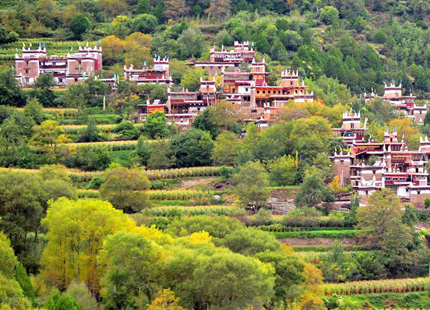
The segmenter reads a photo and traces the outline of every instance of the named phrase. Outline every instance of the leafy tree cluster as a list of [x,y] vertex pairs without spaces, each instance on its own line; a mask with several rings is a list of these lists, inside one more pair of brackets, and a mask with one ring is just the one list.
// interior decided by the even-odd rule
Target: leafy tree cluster
[[289,302],[306,303],[310,298],[322,304],[317,294],[321,278],[311,265],[305,263],[289,249],[283,247],[273,236],[260,230],[248,228],[237,220],[220,217],[199,216],[188,218],[180,218],[172,222],[166,234],[153,227],[137,226],[135,222],[106,202],[85,200],[72,201],[61,197],[57,202],[51,202],[43,222],[47,229],[47,245],[42,258],[43,269],[41,275],[46,283],[54,285],[61,290],[67,289],[67,293],[54,293],[47,305],[60,303],[79,304],[92,304],[91,299],[83,287],[77,283],[84,283],[91,292],[99,296],[102,304],[108,309],[148,307],[155,310],[161,304],[170,304],[173,309],[209,309],[215,307],[219,309],[228,309],[232,306],[242,308],[251,305],[260,307],[279,305]]
[[71,181],[64,167],[60,166],[45,166],[40,171],[38,175],[29,175],[24,173],[14,172],[4,172],[0,173],[1,186],[0,203],[0,218],[1,216],[0,228],[9,238],[14,251],[18,258],[24,265],[26,269],[32,272],[36,272],[39,267],[39,261],[44,244],[44,240],[39,235],[44,232],[41,226],[41,221],[46,212],[48,200],[52,199],[56,200],[60,197],[64,197],[75,198],[75,193]]

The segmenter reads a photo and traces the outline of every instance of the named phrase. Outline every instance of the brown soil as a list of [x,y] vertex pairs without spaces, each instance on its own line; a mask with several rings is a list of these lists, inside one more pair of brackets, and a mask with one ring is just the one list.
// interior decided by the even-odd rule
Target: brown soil
[[186,188],[188,187],[197,185],[205,183],[210,182],[216,179],[218,177],[210,177],[208,178],[203,178],[195,179],[183,180],[179,187],[182,188]]

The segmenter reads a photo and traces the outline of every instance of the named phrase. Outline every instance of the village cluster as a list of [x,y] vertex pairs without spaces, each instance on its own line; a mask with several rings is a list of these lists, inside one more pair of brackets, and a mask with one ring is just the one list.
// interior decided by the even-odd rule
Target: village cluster
[[[405,202],[410,202],[416,206],[423,206],[425,198],[430,198],[430,186],[426,167],[430,153],[430,142],[427,137],[421,139],[419,150],[415,151],[409,150],[402,137],[398,137],[396,128],[391,133],[387,127],[383,142],[378,143],[371,139],[365,139],[367,122],[362,123],[360,113],[344,112],[342,128],[333,128],[334,134],[343,138],[350,150],[339,150],[330,158],[334,161],[335,172],[344,186],[351,185],[360,196],[362,205],[366,204],[368,197],[374,192],[383,188],[389,188]],[[276,117],[276,113],[289,102],[301,103],[314,101],[313,93],[308,91],[304,82],[300,81],[298,71],[286,69],[282,72],[280,85],[274,86],[268,85],[270,72],[266,72],[266,65],[264,57],[260,63],[255,60],[255,51],[249,42],[235,42],[233,50],[211,48],[209,61],[203,62],[192,59],[186,64],[192,67],[207,70],[212,77],[222,76],[222,92],[225,99],[238,107],[248,120],[254,122],[261,130],[270,125]],[[195,117],[220,98],[214,78],[200,80],[200,87],[198,91],[181,90],[176,87],[170,74],[168,57],[154,56],[153,69],[145,65],[144,68],[124,67],[124,78],[139,84],[167,84],[168,98],[165,103],[156,98],[138,106],[139,119],[144,122],[147,116],[154,112],[161,111],[165,113],[170,122],[187,129],[192,123]],[[102,67],[102,46],[80,47],[77,53],[68,53],[65,58],[54,55],[48,56],[45,47],[40,44],[37,49],[22,47],[22,56],[16,55],[16,79],[24,86],[32,85],[42,73],[52,73],[58,86],[64,86],[83,81],[88,77],[99,72]],[[385,85],[385,94],[381,97],[373,93],[363,95],[367,102],[378,98],[395,107],[400,112],[422,126],[427,110],[427,106],[418,106],[413,95],[403,96],[401,85]],[[118,76],[102,80],[112,86],[116,84]]]

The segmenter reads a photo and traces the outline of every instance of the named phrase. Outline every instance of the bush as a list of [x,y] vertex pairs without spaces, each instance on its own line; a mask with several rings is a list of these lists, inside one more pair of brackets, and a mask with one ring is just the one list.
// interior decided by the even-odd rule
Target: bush
[[154,32],[155,29],[158,23],[157,19],[154,15],[148,14],[141,14],[136,17],[133,21],[132,26],[132,31],[135,32],[150,33]]
[[74,34],[76,39],[80,39],[83,33],[85,33],[87,30],[91,28],[91,23],[88,18],[84,15],[80,13],[75,15],[72,19],[70,23],[70,28],[73,33]]
[[308,208],[307,210],[299,209],[290,212],[281,219],[281,223],[285,226],[294,227],[345,227],[345,221],[344,216],[340,213],[332,213],[328,216],[322,216],[321,212],[313,208]]
[[85,188],[88,189],[98,190],[104,182],[104,177],[102,176],[96,176],[92,178]]
[[386,34],[383,31],[379,30],[375,33],[374,37],[374,41],[378,43],[382,44],[386,42],[387,38]]
[[337,23],[339,19],[339,12],[335,7],[331,6],[325,6],[322,10],[321,8],[320,17],[321,21],[326,24],[328,25],[332,25],[337,24]]
[[134,126],[132,122],[128,121],[123,121],[117,126],[113,129],[113,132],[120,135],[120,139],[123,140],[134,140],[138,138],[140,134],[139,129],[138,129]]
[[228,180],[230,179],[233,173],[234,169],[230,167],[225,166],[221,166],[219,170],[220,175],[225,179]]

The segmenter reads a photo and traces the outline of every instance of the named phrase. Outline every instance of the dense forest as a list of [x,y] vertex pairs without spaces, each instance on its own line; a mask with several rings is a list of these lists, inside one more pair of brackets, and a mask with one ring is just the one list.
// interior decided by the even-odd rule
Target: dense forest
[[[362,121],[367,123],[366,141],[383,141],[387,127],[413,150],[420,148],[420,137],[430,134],[430,114],[426,115],[422,127],[380,99],[364,101],[364,93],[384,94],[384,83],[401,84],[403,93],[417,96],[416,104],[423,107],[430,95],[430,0],[211,0],[0,0],[0,310],[20,309],[73,310],[102,309],[213,310],[383,309],[393,307],[408,309],[430,309],[430,280],[427,276],[430,238],[430,197],[422,209],[405,203],[387,189],[369,196],[366,207],[360,207],[360,198],[335,175],[331,155],[349,150],[343,139],[333,135],[333,129],[341,126],[344,113],[361,112]],[[249,41],[259,61],[265,60],[270,85],[279,85],[284,68],[298,70],[300,78],[315,95],[314,102],[290,102],[281,109],[272,125],[263,131],[253,123],[247,123],[243,112],[225,99],[219,76],[186,65],[189,60],[209,61],[210,48],[232,47],[235,42]],[[165,84],[137,84],[123,78],[123,66],[152,66],[155,56],[169,57],[172,89],[198,91],[202,77],[214,80],[221,99],[200,113],[187,131],[171,123],[163,112],[150,113],[143,124],[137,113],[138,105],[156,99],[166,103],[169,89]],[[103,70],[81,82],[62,88],[56,85],[52,74],[41,74],[31,87],[21,87],[15,76],[15,58],[22,48],[43,47],[52,55],[67,55],[86,45],[103,47]],[[336,211],[330,207],[336,199],[350,195],[350,208]],[[114,90],[102,80],[115,77]],[[249,70],[246,64],[239,64],[244,71]],[[282,212],[274,208],[282,204]]]

